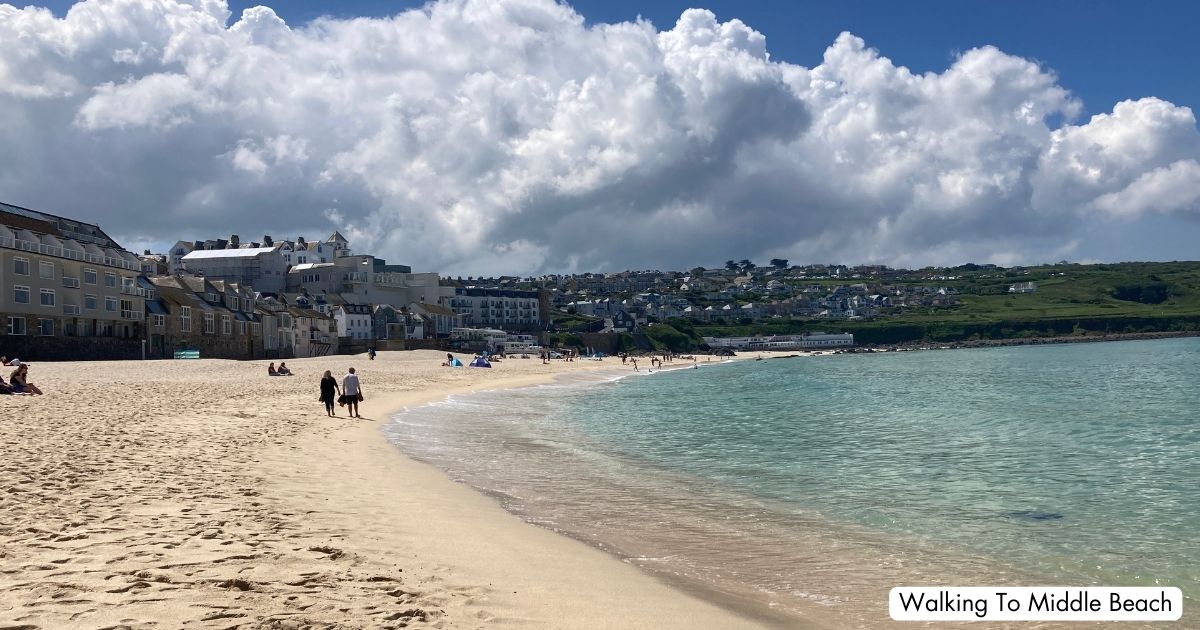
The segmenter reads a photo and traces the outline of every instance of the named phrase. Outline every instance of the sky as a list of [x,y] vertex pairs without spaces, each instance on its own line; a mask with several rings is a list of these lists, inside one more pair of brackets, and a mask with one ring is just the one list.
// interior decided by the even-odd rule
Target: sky
[[443,0],[436,2],[279,0],[266,6],[235,0],[93,0],[0,5],[0,201],[97,222],[128,249],[163,251],[178,239],[319,236],[340,229],[359,251],[449,275],[514,274],[719,266],[729,259],[888,264],[894,266],[1195,259],[1200,235],[1200,132],[1197,127],[1200,4],[1192,2],[890,2],[790,3],[749,1]]

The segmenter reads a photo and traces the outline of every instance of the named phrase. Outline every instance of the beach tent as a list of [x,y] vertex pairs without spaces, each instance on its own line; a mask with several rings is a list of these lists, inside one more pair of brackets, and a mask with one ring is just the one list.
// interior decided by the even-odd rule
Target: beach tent
[[454,358],[450,363],[450,367],[463,367],[462,363],[458,358]]
[[470,363],[470,367],[488,368],[492,367],[488,360],[482,356],[478,356]]

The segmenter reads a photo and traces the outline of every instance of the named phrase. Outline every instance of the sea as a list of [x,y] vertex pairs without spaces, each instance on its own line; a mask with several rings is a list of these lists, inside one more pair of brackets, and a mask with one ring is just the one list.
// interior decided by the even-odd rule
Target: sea
[[460,396],[399,413],[385,429],[399,449],[498,499],[507,510],[532,523],[578,539],[700,596],[780,627],[887,628],[887,590],[899,585],[1162,585],[1182,588],[1186,621],[1200,596],[1200,337],[1180,339],[737,360],[674,361],[652,374],[613,362],[614,370],[563,379],[551,385]]

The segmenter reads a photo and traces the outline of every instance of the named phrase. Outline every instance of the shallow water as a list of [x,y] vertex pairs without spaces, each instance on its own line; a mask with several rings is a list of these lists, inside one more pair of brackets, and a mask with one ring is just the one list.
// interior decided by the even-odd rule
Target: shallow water
[[599,382],[595,376],[538,388],[480,393],[408,411],[388,427],[390,437],[403,451],[448,471],[451,476],[500,497],[506,508],[537,523],[590,542],[650,571],[752,609],[825,621],[836,627],[869,627],[886,618],[886,589],[901,584],[988,585],[992,584],[1169,585],[1182,587],[1189,610],[1200,593],[1200,377],[1200,338],[1169,340],[745,361]]

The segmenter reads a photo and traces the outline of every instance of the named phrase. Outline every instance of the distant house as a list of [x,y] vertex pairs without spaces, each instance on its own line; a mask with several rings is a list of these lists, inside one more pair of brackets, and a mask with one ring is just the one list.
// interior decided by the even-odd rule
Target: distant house
[[408,309],[414,314],[425,319],[430,325],[425,327],[425,337],[447,338],[452,330],[463,326],[463,317],[448,307],[436,304],[422,302],[409,304]]
[[616,331],[627,331],[632,332],[636,327],[636,322],[634,317],[628,312],[624,310],[619,310],[612,318],[612,328]]
[[371,307],[367,305],[347,304],[334,306],[331,310],[330,314],[337,323],[337,331],[340,337],[362,340],[374,339],[374,320]]
[[1036,290],[1036,286],[1034,282],[1023,282],[1011,285],[1008,290],[1009,293],[1034,293]]

